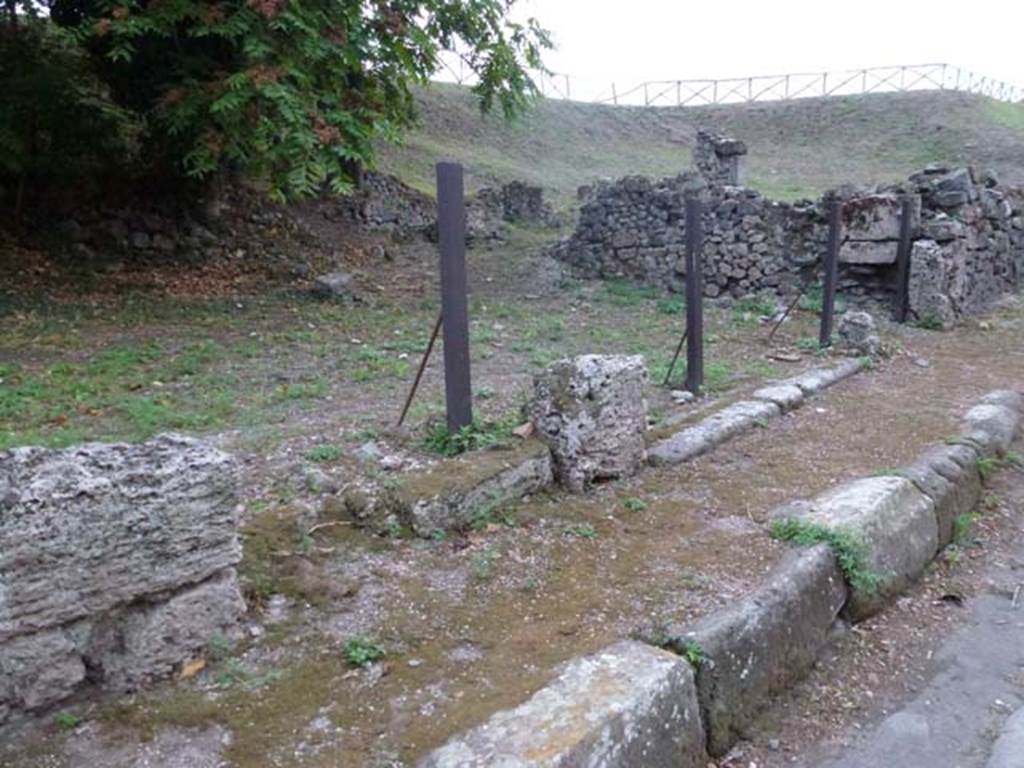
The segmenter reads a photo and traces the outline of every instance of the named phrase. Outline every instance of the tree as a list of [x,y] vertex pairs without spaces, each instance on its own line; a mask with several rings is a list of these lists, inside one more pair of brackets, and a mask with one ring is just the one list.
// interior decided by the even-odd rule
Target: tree
[[52,0],[50,16],[76,44],[87,50],[115,103],[144,117],[148,126],[146,150],[148,157],[197,178],[209,179],[226,170],[239,171],[266,182],[271,196],[282,199],[315,193],[327,185],[338,193],[349,189],[351,168],[373,161],[375,141],[394,139],[415,117],[412,86],[426,83],[437,69],[442,51],[458,51],[477,76],[475,90],[485,111],[498,107],[509,117],[521,112],[538,92],[528,70],[542,68],[542,52],[550,46],[549,35],[533,20],[517,24],[510,15],[516,0]]

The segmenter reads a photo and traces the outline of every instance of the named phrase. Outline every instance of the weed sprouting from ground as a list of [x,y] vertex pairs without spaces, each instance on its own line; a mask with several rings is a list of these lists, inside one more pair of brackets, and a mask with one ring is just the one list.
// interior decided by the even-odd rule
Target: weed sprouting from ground
[[770,530],[772,538],[793,543],[799,546],[812,546],[823,542],[830,546],[847,581],[857,590],[869,593],[877,591],[883,576],[872,570],[867,560],[867,547],[865,542],[857,535],[847,530],[829,527],[793,518],[773,521]]
[[54,721],[57,726],[64,730],[73,730],[79,726],[82,722],[82,718],[78,715],[71,712],[61,712],[54,717]]
[[340,447],[330,444],[316,446],[307,451],[305,455],[308,460],[321,463],[337,461],[342,455],[342,450]]
[[696,640],[691,639],[687,639],[679,646],[679,652],[690,664],[696,671],[703,665],[707,659],[707,655],[703,648]]
[[512,429],[516,426],[517,418],[507,417],[498,421],[486,422],[475,422],[452,433],[444,423],[436,423],[428,432],[423,440],[423,445],[426,449],[443,456],[452,457],[469,451],[492,447],[508,442],[512,439]]
[[987,483],[994,472],[998,469],[1010,466],[1020,466],[1024,461],[1024,457],[1010,450],[1001,456],[997,456],[981,458],[977,460],[977,469],[982,483]]
[[595,528],[589,524],[578,524],[567,527],[563,532],[564,536],[573,538],[592,539],[596,538],[598,534]]
[[646,510],[648,506],[646,502],[639,498],[633,497],[624,500],[623,505],[629,512],[640,512]]
[[384,647],[373,640],[362,636],[356,636],[346,641],[341,651],[347,663],[354,667],[361,668],[381,659],[387,654]]
[[762,296],[746,298],[736,302],[733,307],[733,321],[740,324],[757,324],[762,317],[773,315],[776,311],[776,303],[774,299]]

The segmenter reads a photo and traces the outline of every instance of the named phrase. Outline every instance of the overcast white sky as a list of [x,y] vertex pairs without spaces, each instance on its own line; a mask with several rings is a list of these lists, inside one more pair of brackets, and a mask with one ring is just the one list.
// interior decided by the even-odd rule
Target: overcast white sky
[[861,68],[869,66],[946,62],[1024,87],[1024,0],[956,0],[856,0],[846,3],[826,0],[730,0],[520,0],[518,14],[536,16],[554,35],[558,49],[547,58],[549,68],[581,78],[626,83],[639,80],[713,78]]

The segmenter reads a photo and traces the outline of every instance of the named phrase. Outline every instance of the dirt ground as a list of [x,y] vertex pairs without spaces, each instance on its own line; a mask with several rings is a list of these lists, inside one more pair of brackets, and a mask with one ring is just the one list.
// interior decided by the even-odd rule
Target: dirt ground
[[[57,445],[83,438],[140,438],[169,427],[206,435],[242,458],[246,527],[243,572],[252,610],[241,643],[213,645],[186,676],[134,697],[83,697],[0,748],[0,764],[15,766],[407,766],[456,732],[528,697],[572,657],[669,620],[690,621],[754,589],[783,551],[762,525],[774,505],[819,492],[833,483],[907,463],[924,445],[953,434],[959,415],[985,390],[1021,385],[1024,302],[1012,301],[991,316],[948,333],[885,326],[890,358],[785,417],[690,464],[647,471],[632,480],[602,485],[586,495],[542,494],[495,513],[477,529],[433,541],[373,535],[328,517],[323,502],[350,484],[373,483],[437,460],[422,440],[440,409],[440,375],[432,364],[409,430],[395,431],[394,419],[436,310],[433,248],[425,245],[395,248],[391,262],[363,269],[361,304],[312,303],[293,285],[265,295],[245,293],[188,302],[154,295],[22,304],[5,319],[0,428],[5,446],[37,441]],[[518,231],[508,243],[471,252],[474,371],[477,402],[484,419],[514,418],[529,389],[531,376],[559,356],[591,351],[644,353],[652,371],[650,398],[653,425],[688,414],[659,385],[683,322],[679,300],[622,283],[580,283],[554,269],[540,253],[540,234]],[[708,307],[708,410],[765,382],[822,362],[813,350],[814,314],[800,311],[770,346],[759,314],[775,306],[757,299]],[[954,580],[964,580],[986,549],[970,547],[940,570]],[[770,760],[774,735],[743,746],[732,764]],[[931,615],[940,627],[953,611],[923,602],[906,626],[915,633]],[[836,722],[851,708],[823,682],[819,699]],[[870,634],[863,680],[888,675],[889,667],[870,667],[881,654]],[[384,653],[365,667],[353,663],[354,642]],[[999,529],[1000,514],[983,515],[978,530]],[[858,627],[839,643],[856,646],[868,634]],[[395,460],[383,467],[366,445]]]

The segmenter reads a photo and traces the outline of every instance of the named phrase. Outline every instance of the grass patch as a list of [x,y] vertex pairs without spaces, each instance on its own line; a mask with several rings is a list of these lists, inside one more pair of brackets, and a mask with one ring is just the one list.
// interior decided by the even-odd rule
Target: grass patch
[[770,531],[772,538],[805,547],[823,543],[829,545],[836,557],[845,578],[855,589],[868,593],[876,592],[883,576],[872,570],[867,561],[867,548],[865,543],[858,535],[846,530],[833,528],[793,518],[775,521],[771,524]]
[[591,524],[577,524],[565,528],[563,532],[564,537],[579,538],[590,540],[597,538],[597,531]]
[[516,426],[518,419],[507,417],[498,421],[484,422],[475,422],[451,433],[445,423],[439,422],[429,429],[422,443],[425,449],[443,456],[452,457],[470,451],[493,447],[507,443],[513,438],[512,429]]
[[387,654],[384,647],[371,639],[361,636],[356,636],[346,641],[342,649],[343,656],[348,664],[354,667],[361,668],[381,659]]
[[732,310],[733,321],[739,324],[748,325],[758,324],[762,317],[775,315],[776,309],[776,301],[765,296],[742,299],[734,304]]
[[343,451],[341,447],[331,444],[325,444],[316,446],[310,449],[305,453],[305,457],[311,461],[321,463],[334,462],[341,458]]
[[624,500],[623,505],[629,512],[640,512],[646,510],[648,506],[646,502],[639,498],[633,497]]

